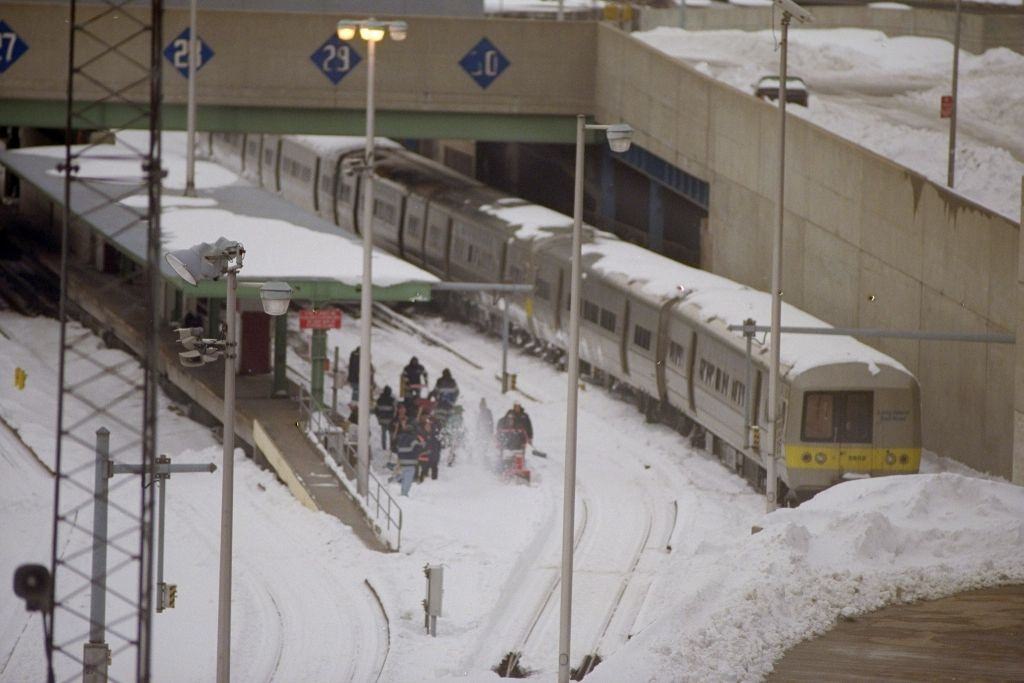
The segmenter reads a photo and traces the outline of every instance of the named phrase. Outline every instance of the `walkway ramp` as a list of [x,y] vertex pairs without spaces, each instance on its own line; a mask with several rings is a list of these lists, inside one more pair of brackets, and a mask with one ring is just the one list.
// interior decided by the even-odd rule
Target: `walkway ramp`
[[[298,426],[299,404],[293,397],[299,392],[297,386],[291,384],[288,398],[271,398],[271,377],[265,375],[236,378],[236,436],[254,449],[257,461],[266,460],[298,499],[308,508],[325,512],[344,522],[369,549],[388,551],[369,526],[360,507],[347,493],[332,469],[324,461],[323,455],[312,445]],[[112,337],[133,352],[138,354],[143,342],[142,326],[145,319],[141,286],[88,269],[69,264],[69,295],[73,303],[96,322],[106,338]],[[160,334],[159,371],[168,381],[218,420],[223,420],[223,364],[217,363],[197,368],[183,368],[178,362],[176,336],[168,329]],[[41,259],[51,270],[59,273],[59,256],[45,253]]]

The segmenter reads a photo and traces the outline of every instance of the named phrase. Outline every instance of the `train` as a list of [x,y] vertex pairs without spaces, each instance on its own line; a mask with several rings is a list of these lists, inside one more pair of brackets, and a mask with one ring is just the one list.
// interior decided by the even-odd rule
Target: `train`
[[[593,379],[631,395],[649,418],[663,420],[714,454],[757,489],[766,490],[768,439],[775,438],[778,502],[799,502],[844,479],[918,472],[921,458],[920,389],[916,378],[899,361],[848,336],[782,335],[780,377],[782,404],[774,434],[768,422],[769,344],[764,336],[749,339],[732,327],[748,320],[769,323],[771,299],[767,293],[669,259],[593,227],[583,227],[580,368]],[[447,280],[532,284],[532,295],[510,298],[509,311],[517,339],[557,358],[568,340],[572,218],[499,191],[383,139],[374,158],[372,228],[375,244]],[[348,232],[360,233],[364,193],[363,138],[234,134],[210,134],[205,143],[209,157]],[[447,303],[461,316],[492,328],[500,318],[498,294],[462,293]],[[784,302],[781,321],[786,326],[829,327],[826,323]]]

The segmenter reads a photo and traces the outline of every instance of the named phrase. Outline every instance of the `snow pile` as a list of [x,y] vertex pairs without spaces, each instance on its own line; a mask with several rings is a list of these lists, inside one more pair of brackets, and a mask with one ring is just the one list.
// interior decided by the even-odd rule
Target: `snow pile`
[[[790,29],[789,75],[803,78],[810,91],[809,107],[791,106],[788,111],[945,185],[947,170],[948,120],[938,118],[941,95],[949,94],[953,46],[946,40],[908,36],[891,38],[878,31],[859,29]],[[994,48],[979,56],[961,51],[959,81],[956,192],[1013,220],[1020,219],[1020,179],[1024,172],[1024,144],[1019,132],[1024,129],[1024,56],[1005,48]],[[700,71],[751,95],[759,78],[779,73],[778,34],[769,30],[753,32],[735,30],[697,31],[663,27],[632,35],[667,54],[686,61]]]
[[698,549],[694,554],[676,558],[675,604],[668,615],[654,622],[593,672],[594,681],[641,680],[757,680],[771,671],[773,661],[798,642],[828,630],[841,617],[848,618],[889,604],[942,597],[965,590],[1024,581],[1024,488],[955,474],[928,474],[854,481],[835,486],[796,509],[781,509],[763,518],[764,530],[720,552]]

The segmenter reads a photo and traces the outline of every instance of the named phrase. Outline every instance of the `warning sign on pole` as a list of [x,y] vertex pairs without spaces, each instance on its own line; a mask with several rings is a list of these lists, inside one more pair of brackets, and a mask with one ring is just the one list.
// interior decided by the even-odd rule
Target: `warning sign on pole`
[[950,95],[943,95],[941,98],[940,118],[951,118],[953,106],[953,97]]
[[341,309],[335,308],[326,308],[317,310],[300,310],[300,329],[307,329],[322,330],[331,329],[340,329],[342,321],[342,313]]

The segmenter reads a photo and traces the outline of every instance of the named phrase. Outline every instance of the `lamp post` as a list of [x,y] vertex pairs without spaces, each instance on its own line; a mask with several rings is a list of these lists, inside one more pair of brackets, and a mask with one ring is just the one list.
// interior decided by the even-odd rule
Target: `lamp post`
[[196,74],[200,57],[200,52],[197,31],[197,0],[190,0],[189,13],[190,20],[188,50],[188,71],[186,123],[187,131],[186,172],[186,179],[185,196],[195,196],[195,144],[196,110]]
[[781,281],[784,209],[786,105],[787,89],[788,29],[793,16],[803,24],[813,19],[811,14],[791,0],[773,0],[782,9],[779,89],[778,94],[779,123],[780,127],[778,160],[777,209],[773,243],[771,287],[771,353],[769,377],[769,396],[767,416],[770,427],[769,447],[766,462],[766,508],[769,513],[776,508],[777,490],[776,464],[777,458],[777,432],[780,415],[780,388],[779,383],[781,307],[782,286]]
[[581,258],[584,160],[584,138],[586,130],[604,130],[612,151],[621,153],[629,149],[633,130],[628,124],[586,125],[584,115],[577,115],[571,281],[568,355],[567,370],[568,375],[565,446],[565,467],[563,507],[560,622],[558,672],[559,683],[568,683],[570,676],[570,660],[575,492],[577,431],[581,276],[582,267]]
[[957,115],[959,59],[961,30],[961,0],[955,0],[955,23],[951,91],[951,102],[947,172],[947,186],[953,189],[955,181],[955,160]]
[[357,35],[367,43],[368,59],[365,156],[363,168],[364,179],[362,220],[363,264],[360,313],[360,348],[357,441],[357,490],[362,496],[367,493],[370,456],[369,432],[370,425],[371,361],[372,295],[372,238],[373,196],[374,126],[375,121],[374,96],[375,64],[376,43],[384,39],[386,33],[395,41],[403,41],[407,34],[407,25],[405,21],[347,20],[338,21],[336,29],[338,38],[343,41],[352,40]]
[[[189,366],[201,365],[215,360],[222,354],[225,360],[223,426],[223,462],[218,619],[217,683],[228,683],[230,675],[230,656],[233,504],[233,463],[235,420],[235,369],[234,364],[237,335],[235,317],[237,286],[237,272],[242,268],[245,250],[241,244],[222,237],[215,244],[201,243],[190,248],[168,252],[165,256],[166,261],[183,280],[194,287],[202,280],[214,280],[226,275],[226,336],[225,341],[196,339],[187,329],[180,330],[181,340],[187,351],[180,355],[182,363]],[[285,282],[266,282],[260,288],[260,296],[265,312],[273,316],[286,314],[291,295],[291,287]]]

